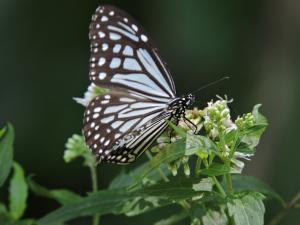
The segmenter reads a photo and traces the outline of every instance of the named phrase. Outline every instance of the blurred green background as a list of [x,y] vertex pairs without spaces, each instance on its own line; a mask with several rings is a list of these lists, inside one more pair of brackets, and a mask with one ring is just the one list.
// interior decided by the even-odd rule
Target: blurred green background
[[[89,171],[78,162],[68,165],[64,163],[62,158],[65,140],[74,133],[80,133],[82,126],[83,108],[72,100],[72,96],[82,96],[88,84],[89,56],[88,27],[92,13],[100,3],[114,4],[126,10],[142,24],[157,43],[172,72],[179,94],[185,94],[225,75],[232,79],[206,89],[198,96],[197,105],[202,107],[217,94],[222,95],[226,94],[234,99],[232,106],[235,115],[250,111],[255,103],[263,103],[262,109],[270,124],[254,158],[246,167],[245,173],[258,177],[267,182],[286,199],[290,199],[300,188],[299,162],[300,158],[299,140],[300,118],[300,1],[294,0],[215,1],[191,0],[151,0],[88,1],[54,0],[50,1],[28,0],[0,0],[0,126],[10,120],[16,128],[15,159],[23,165],[27,173],[34,173],[36,181],[51,188],[69,188],[83,194],[90,190]],[[142,216],[131,218],[104,215],[102,224],[130,224],[135,223],[150,224],[178,209],[171,208],[157,210]],[[53,202],[30,195],[29,201],[30,206],[26,213],[27,217],[39,217],[59,206]],[[114,165],[100,165],[99,175],[102,188],[106,187],[110,181],[123,167]],[[299,212],[293,211],[281,224],[298,225],[300,220]],[[266,220],[277,214],[278,204],[268,203]],[[87,224],[85,218],[72,223],[77,224]],[[1,191],[1,199],[6,199],[6,194]]]

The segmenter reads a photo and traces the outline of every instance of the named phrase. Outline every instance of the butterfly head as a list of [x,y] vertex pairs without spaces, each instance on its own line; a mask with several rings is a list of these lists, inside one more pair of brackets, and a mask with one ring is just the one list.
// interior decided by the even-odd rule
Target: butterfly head
[[194,95],[190,93],[191,94],[188,94],[185,98],[185,104],[187,107],[193,105],[195,101],[195,95]]

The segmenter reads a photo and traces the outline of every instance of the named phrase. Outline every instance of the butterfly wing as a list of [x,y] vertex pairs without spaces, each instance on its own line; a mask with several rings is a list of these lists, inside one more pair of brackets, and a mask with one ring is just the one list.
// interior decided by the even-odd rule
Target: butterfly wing
[[168,110],[169,102],[175,98],[176,92],[173,80],[155,45],[143,28],[129,15],[125,12],[113,6],[106,5],[98,7],[92,18],[89,36],[91,44],[90,73],[90,79],[93,85],[111,89],[111,92],[98,96],[91,101],[86,108],[84,122],[84,135],[87,143],[90,148],[95,154],[99,155],[101,160],[121,164],[132,162],[149,147],[158,136],[164,131],[167,126],[165,119],[171,118],[171,112]]
[[84,134],[87,143],[90,148],[95,154],[99,155],[101,160],[121,164],[125,164],[133,161],[150,146],[153,141],[164,131],[167,126],[164,120],[170,117],[170,113],[165,110],[167,107],[167,102],[158,101],[141,94],[124,90],[115,91],[106,94],[98,96],[92,100],[85,111],[84,126]]
[[116,87],[123,88],[142,93],[146,95],[150,95],[168,99],[175,97],[176,92],[174,82],[165,64],[159,55],[158,49],[145,31],[132,17],[122,10],[113,6],[106,5],[98,7],[92,19],[89,36],[91,44],[90,73],[90,80],[97,85],[112,88]]

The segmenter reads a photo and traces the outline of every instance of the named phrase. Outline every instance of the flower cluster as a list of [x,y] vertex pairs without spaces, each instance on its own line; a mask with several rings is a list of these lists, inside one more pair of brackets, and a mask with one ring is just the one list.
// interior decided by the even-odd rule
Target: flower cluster
[[203,124],[206,131],[211,138],[214,139],[218,138],[221,134],[227,133],[237,128],[236,124],[232,122],[228,105],[229,101],[221,99],[214,102],[212,101],[208,102],[208,106],[200,113],[203,115],[204,120]]
[[[187,132],[193,134],[195,130],[194,126],[197,126],[197,132],[201,130],[207,137],[213,141],[218,148],[218,153],[222,159],[227,160],[231,162],[231,173],[241,173],[245,163],[239,159],[249,159],[254,153],[236,151],[236,144],[241,133],[247,129],[255,125],[255,119],[253,113],[248,113],[240,116],[235,120],[231,119],[230,111],[228,104],[232,102],[232,100],[223,99],[219,97],[219,99],[215,101],[211,100],[203,110],[196,108],[186,111],[186,117],[189,121],[180,118],[178,125]],[[184,157],[170,164],[169,168],[173,175],[177,175],[177,172],[181,165],[183,166],[185,175],[190,176],[190,170],[188,162],[190,156],[184,156]],[[153,150],[157,152],[164,148],[168,144],[166,143],[174,142],[178,139],[183,138],[178,135],[173,136],[171,139],[166,135],[161,137],[157,141],[159,145]]]

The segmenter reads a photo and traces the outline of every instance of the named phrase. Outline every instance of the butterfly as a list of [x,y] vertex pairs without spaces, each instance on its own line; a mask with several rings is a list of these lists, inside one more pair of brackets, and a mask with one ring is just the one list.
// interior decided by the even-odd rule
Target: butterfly
[[174,81],[165,63],[162,59],[156,46],[143,27],[136,22],[131,16],[119,8],[109,5],[102,5],[97,8],[93,16],[89,29],[89,36],[91,53],[90,60],[90,70],[89,75],[91,82],[89,92],[96,87],[110,88],[110,92],[93,97],[86,105],[83,133],[88,147],[103,161],[120,164],[127,164],[135,161],[166,129],[168,125],[167,120],[177,121],[185,116],[185,109],[194,103],[195,97],[191,94],[181,97],[177,97]]

